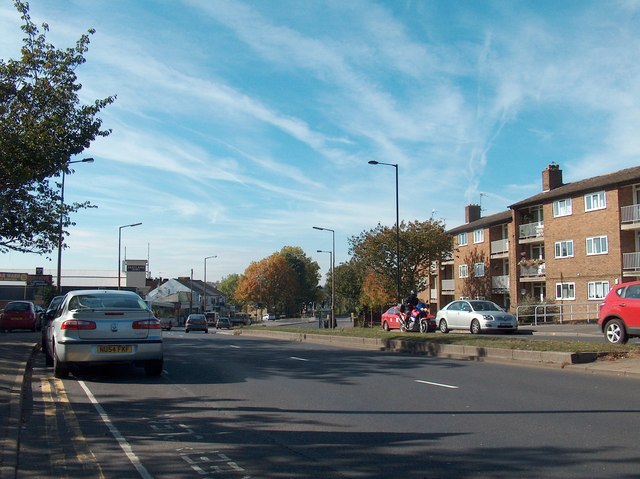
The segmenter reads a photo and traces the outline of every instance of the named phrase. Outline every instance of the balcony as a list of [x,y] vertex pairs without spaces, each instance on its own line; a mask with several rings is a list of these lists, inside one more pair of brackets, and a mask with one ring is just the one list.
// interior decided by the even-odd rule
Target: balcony
[[509,293],[509,275],[501,275],[499,276],[492,276],[491,281],[492,279],[492,293]]
[[546,270],[545,265],[543,262],[542,264],[526,266],[522,265],[520,267],[520,282],[540,282],[546,280]]
[[640,252],[633,252],[631,253],[623,253],[623,276],[640,276]]
[[519,226],[519,241],[521,244],[528,243],[534,243],[543,242],[544,238],[544,223],[542,221],[533,223],[523,224]]
[[454,294],[455,292],[455,286],[454,279],[443,279],[441,283],[441,290],[442,294]]
[[621,207],[621,230],[636,230],[640,229],[640,205],[631,205],[627,206]]
[[508,239],[500,239],[502,240],[492,241],[491,244],[491,249],[490,254],[491,258],[503,258],[508,257],[509,249],[509,243]]

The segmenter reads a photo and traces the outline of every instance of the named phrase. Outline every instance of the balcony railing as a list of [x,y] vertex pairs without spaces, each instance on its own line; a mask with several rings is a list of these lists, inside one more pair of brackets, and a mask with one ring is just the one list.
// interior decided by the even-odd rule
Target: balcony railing
[[623,270],[632,271],[640,271],[640,252],[635,252],[631,253],[623,253]]
[[524,278],[527,277],[540,277],[545,276],[546,272],[545,265],[543,262],[542,264],[529,266],[520,266],[520,277]]
[[455,291],[455,286],[454,279],[443,279],[441,283],[441,289],[443,293],[451,293]]
[[523,224],[519,226],[519,239],[538,238],[542,238],[544,235],[544,223],[541,221],[533,223]]
[[623,224],[636,223],[640,223],[640,205],[631,205],[627,206],[621,207],[621,223]]
[[492,291],[498,293],[505,292],[509,292],[509,275],[501,275],[499,276],[492,276]]
[[509,243],[508,239],[503,239],[499,240],[493,241],[491,243],[491,255],[498,255],[506,253],[508,253],[509,249]]

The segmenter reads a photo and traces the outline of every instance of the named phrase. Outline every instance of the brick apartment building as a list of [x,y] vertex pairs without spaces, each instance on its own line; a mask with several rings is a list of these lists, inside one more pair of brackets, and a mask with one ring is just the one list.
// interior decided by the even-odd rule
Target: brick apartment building
[[454,251],[451,259],[431,268],[429,297],[438,307],[475,289],[468,286],[477,282],[485,293],[480,295],[512,310],[526,299],[555,303],[593,305],[594,310],[613,284],[640,279],[640,166],[567,184],[563,183],[561,169],[553,162],[542,173],[542,192],[512,205],[504,212],[482,218],[480,205],[468,205],[465,210],[465,224],[449,230],[454,240]]

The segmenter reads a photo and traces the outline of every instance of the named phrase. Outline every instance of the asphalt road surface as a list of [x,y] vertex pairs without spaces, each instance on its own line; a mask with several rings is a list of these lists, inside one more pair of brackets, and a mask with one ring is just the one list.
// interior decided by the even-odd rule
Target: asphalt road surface
[[640,459],[637,441],[640,424],[640,381],[553,369],[439,359],[243,337],[220,331],[216,334],[186,333],[175,329],[165,335],[165,370],[160,378],[146,378],[142,369],[119,367],[85,371],[60,382],[39,356],[34,365],[22,442],[18,477],[191,478],[470,478],[487,477],[638,478]]

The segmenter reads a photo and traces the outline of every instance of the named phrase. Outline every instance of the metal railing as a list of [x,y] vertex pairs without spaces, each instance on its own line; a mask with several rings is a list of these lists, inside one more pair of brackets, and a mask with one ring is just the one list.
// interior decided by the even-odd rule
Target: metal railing
[[508,253],[509,249],[509,240],[507,239],[502,239],[500,240],[492,241],[491,244],[491,248],[490,253],[493,255],[499,254]]
[[492,276],[491,280],[492,282],[492,292],[509,292],[509,275],[501,275],[499,276]]
[[640,205],[632,205],[628,206],[621,207],[621,223],[636,223],[640,222]]
[[632,253],[623,253],[623,270],[627,270],[640,271],[640,252],[634,252]]
[[601,302],[594,301],[585,303],[562,302],[556,303],[546,303],[521,305],[516,308],[516,313],[519,323],[531,323],[536,325],[540,322],[544,323],[551,322],[557,323],[572,322],[597,322]]
[[519,238],[522,239],[531,238],[542,237],[544,233],[544,224],[541,220],[540,222],[525,224],[519,226]]

